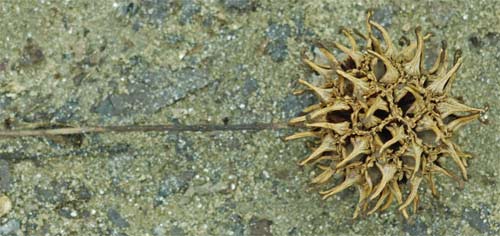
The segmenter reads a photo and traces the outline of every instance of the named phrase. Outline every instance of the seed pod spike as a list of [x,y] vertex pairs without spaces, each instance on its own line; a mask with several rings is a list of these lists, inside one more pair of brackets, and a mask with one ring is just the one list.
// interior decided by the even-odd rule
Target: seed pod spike
[[334,92],[334,89],[326,89],[317,87],[311,84],[306,81],[299,79],[299,83],[300,83],[308,87],[315,92],[315,93],[323,102],[327,103],[332,101],[333,100],[332,96]]
[[[394,195],[395,195],[396,199],[398,202],[398,204],[402,204],[403,203],[402,199],[402,195],[400,189],[398,185],[395,181],[391,181],[390,188]],[[406,219],[410,218],[409,217],[407,212],[405,208],[404,208],[400,210],[405,218]]]
[[356,219],[358,216],[360,212],[365,211],[366,207],[366,203],[365,202],[366,199],[369,195],[371,190],[369,186],[365,184],[366,185],[356,185],[359,193],[359,196],[358,203],[354,212],[352,219]]
[[481,116],[480,115],[479,113],[475,113],[477,114],[468,115],[460,117],[459,118],[452,121],[448,124],[446,126],[447,130],[454,132],[459,128],[464,125],[477,119]]
[[462,112],[473,113],[477,113],[484,112],[484,110],[467,106],[467,105],[462,104],[455,99],[450,97],[448,97],[443,101],[437,104],[436,108],[439,112],[440,113],[440,117],[443,119],[449,116],[450,115]]
[[364,114],[364,116],[361,121],[363,122],[365,126],[370,128],[371,127],[375,126],[380,123],[381,119],[373,115],[378,110],[380,110],[388,112],[389,110],[387,102],[379,96],[378,97],[369,101],[374,101],[368,109]]
[[364,154],[368,154],[370,153],[369,144],[369,140],[368,136],[365,136],[361,137],[352,138],[350,142],[354,145],[352,152],[344,159],[339,163],[336,166],[337,169],[342,167],[350,161],[359,155]]
[[[377,211],[382,205],[383,204],[385,199],[391,194],[389,190],[390,189],[386,189],[388,188],[384,189],[381,195],[375,205],[367,214],[368,215],[370,215]],[[391,202],[392,204],[392,194],[391,197],[387,202],[390,203],[386,205],[389,205],[389,207]]]
[[[399,62],[407,62],[411,60],[414,57],[417,46],[418,45],[416,41],[412,42],[407,38],[403,36],[402,39],[409,41],[408,46],[407,46],[400,51],[400,52],[396,54],[396,58],[395,60]],[[432,34],[428,33],[423,38],[424,42],[432,36]]]
[[417,39],[417,47],[414,55],[410,62],[406,63],[405,66],[405,70],[409,75],[414,76],[418,76],[422,74],[422,68],[423,50],[423,46],[424,42],[423,37],[421,33],[421,27],[416,27],[415,32]]
[[446,51],[447,45],[446,41],[442,41],[442,45],[438,56],[433,66],[429,69],[428,73],[431,74],[435,74],[439,71],[437,70],[442,67],[442,66],[445,62],[447,56],[447,52]]
[[436,123],[433,119],[429,114],[425,114],[418,122],[416,127],[416,131],[418,132],[426,130],[430,130],[433,131],[436,136],[436,142],[445,138],[445,134],[441,130],[436,124]]
[[410,178],[411,179],[413,179],[418,171],[419,171],[423,149],[413,141],[413,142],[410,146],[409,151],[408,149],[407,155],[413,157],[415,162],[414,169]]
[[340,110],[346,110],[350,109],[350,107],[346,102],[338,100],[336,100],[328,106],[327,106],[323,108],[316,108],[316,109],[309,112],[309,114],[293,118],[289,121],[289,124],[293,125],[299,123],[307,121],[309,121],[317,119],[318,117],[325,116],[330,112]]
[[391,126],[393,127],[387,127],[387,131],[388,129],[392,136],[392,138],[388,141],[380,148],[379,153],[380,155],[386,149],[397,142],[405,138],[406,136],[404,129],[404,127],[400,126],[401,127],[397,127]]
[[322,75],[325,80],[331,80],[332,78],[332,71],[328,69],[322,67],[313,62],[307,58],[303,57],[303,62],[309,66],[312,69],[321,75]]
[[312,184],[321,184],[327,181],[332,177],[335,172],[335,170],[331,168],[329,168],[325,170],[320,174],[313,179],[311,181]]
[[388,84],[392,84],[396,82],[399,77],[400,76],[398,71],[387,58],[371,50],[366,50],[372,55],[373,55],[382,61],[385,66],[386,70],[385,74],[384,74],[380,80],[380,82]]
[[445,41],[442,42],[443,55],[440,62],[439,66],[436,71],[435,74],[437,77],[438,78],[445,76],[447,72],[449,64],[448,59],[447,42]]
[[416,195],[413,202],[413,214],[416,214],[417,212],[419,201],[420,197],[419,199],[419,195]]
[[341,135],[342,135],[346,134],[349,130],[349,122],[334,123],[322,122],[315,122],[317,123],[306,124],[307,127],[315,127],[328,129],[332,130]]
[[347,28],[343,27],[342,27],[340,31],[347,37],[349,42],[351,46],[352,51],[359,51],[358,46],[352,34]]
[[370,39],[371,43],[371,47],[374,51],[378,53],[383,54],[383,52],[382,47],[380,42],[374,35],[370,33],[368,36]]
[[378,29],[381,33],[383,38],[386,45],[386,49],[384,53],[386,57],[393,58],[395,57],[395,49],[389,34],[385,28],[381,25],[373,21],[371,21],[368,23]]
[[354,84],[356,92],[354,93],[358,94],[362,94],[361,95],[369,91],[369,83],[360,78],[357,78],[341,70],[337,70],[337,73],[341,76],[347,79]]
[[[456,76],[456,71],[452,73],[448,82],[447,82],[445,86],[444,91],[445,94],[449,94],[450,91],[454,80],[455,80]],[[456,65],[460,60],[461,62],[462,56],[462,51],[460,50],[456,50],[454,56],[454,65]]]
[[450,79],[456,72],[458,70],[462,63],[462,58],[459,58],[453,67],[443,77],[438,78],[430,84],[426,89],[435,94],[446,94],[445,91],[445,87],[450,83],[448,83]]
[[455,180],[459,184],[459,188],[463,188],[464,187],[464,183],[463,180],[448,170],[443,167],[441,167],[437,165],[433,165],[430,167],[430,171],[433,172],[441,173]]
[[357,52],[350,49],[339,43],[335,42],[334,45],[335,47],[348,55],[354,62],[357,68],[359,68],[361,65],[362,56]]
[[373,11],[372,9],[368,9],[367,11],[366,22],[365,20],[367,31],[368,33],[372,33],[372,30],[370,22],[373,15]]
[[415,101],[406,112],[407,113],[415,114],[418,113],[423,113],[421,112],[425,111],[425,102],[421,94],[415,90],[415,88],[410,85],[403,88],[405,90],[411,93],[415,99]]
[[[372,17],[373,13],[373,12],[370,8],[366,13],[366,19],[365,21],[367,34],[363,37],[366,41],[366,48],[372,48],[372,40],[369,36],[373,33],[372,32],[371,24],[369,23]],[[360,34],[363,35],[365,34]]]
[[379,169],[382,174],[382,178],[374,191],[371,196],[370,199],[371,200],[375,199],[382,191],[386,186],[386,185],[393,177],[397,170],[397,168],[395,165],[391,164],[379,165],[381,164],[376,163],[376,165]]
[[385,203],[382,207],[381,206],[379,211],[383,211],[387,209],[391,206],[393,201],[394,201],[394,194],[390,189],[389,187],[388,190],[387,188],[389,194],[388,197],[387,201]]
[[325,191],[321,191],[320,194],[323,195],[323,199],[325,199],[331,196],[348,188],[361,180],[361,176],[359,174],[353,175],[348,174],[345,179],[342,183],[330,189]]
[[417,191],[422,179],[422,177],[418,176],[413,178],[410,181],[411,189],[409,194],[406,200],[399,208],[399,210],[402,210],[408,207],[417,196]]
[[313,159],[319,156],[324,152],[329,151],[334,151],[336,150],[335,143],[335,139],[330,135],[325,135],[321,144],[311,155],[299,163],[299,165],[303,166],[304,165],[311,161]]
[[328,51],[324,45],[320,43],[316,43],[316,47],[318,47],[318,48],[322,54],[326,57],[333,66],[332,65],[332,69],[336,68],[340,64],[339,62],[333,54],[329,51]]
[[308,131],[304,131],[306,132],[299,132],[292,135],[286,137],[285,140],[285,141],[289,141],[291,140],[303,138],[310,137],[319,137],[319,134],[316,132]]
[[350,109],[350,106],[345,102],[340,100],[336,100],[334,101],[324,108],[316,110],[307,115],[309,116],[309,119],[314,119],[320,116],[322,116],[328,114],[329,112],[341,110],[346,110]]
[[462,159],[458,156],[457,152],[456,152],[452,142],[446,139],[441,140],[448,146],[448,148],[447,150],[455,163],[458,165],[460,170],[461,170],[463,178],[466,180],[468,179],[467,176],[467,171],[464,164],[463,165]]
[[318,104],[314,104],[307,107],[302,110],[303,113],[309,113],[317,109],[321,109],[323,107],[321,103],[316,103]]
[[424,176],[428,183],[431,190],[432,195],[435,197],[439,197],[439,195],[434,182],[432,172],[430,172],[426,175],[424,175]]

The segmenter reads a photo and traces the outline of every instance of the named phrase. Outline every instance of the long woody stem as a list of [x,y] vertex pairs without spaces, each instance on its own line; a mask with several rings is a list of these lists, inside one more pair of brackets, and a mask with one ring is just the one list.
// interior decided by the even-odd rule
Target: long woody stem
[[279,130],[288,128],[288,124],[281,122],[276,123],[261,123],[243,124],[221,125],[210,124],[188,125],[175,125],[171,124],[161,125],[136,125],[114,126],[102,126],[66,128],[43,129],[15,130],[0,130],[0,138],[10,138],[30,136],[43,136],[66,135],[76,134],[93,133],[124,132],[200,132],[223,131],[241,131],[246,130],[250,131],[269,130]]

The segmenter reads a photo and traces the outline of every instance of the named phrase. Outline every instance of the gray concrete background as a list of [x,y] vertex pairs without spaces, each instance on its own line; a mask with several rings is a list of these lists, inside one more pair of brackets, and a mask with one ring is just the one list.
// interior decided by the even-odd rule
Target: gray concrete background
[[284,143],[280,139],[293,131],[182,133],[141,133],[86,135],[63,140],[36,138],[0,140],[0,189],[14,204],[12,211],[0,219],[0,235],[369,235],[479,235],[497,235],[500,231],[499,181],[500,103],[500,5],[495,0],[393,1],[262,1],[240,0],[184,1],[155,0],[99,1],[1,0],[0,5],[0,121],[9,120],[13,127],[33,127],[44,123],[78,126],[90,125],[151,124],[173,123],[188,124],[209,124],[285,121],[315,100],[310,96],[292,96],[298,78],[310,76],[300,61],[300,50],[315,40],[345,40],[337,33],[340,26],[364,28],[365,10],[372,7],[375,11],[374,19],[388,28],[395,40],[406,34],[413,39],[412,30],[417,24],[435,35],[427,46],[429,58],[436,54],[441,40],[446,38],[450,49],[462,48],[465,60],[452,91],[467,104],[477,107],[489,106],[489,112],[482,117],[488,124],[472,123],[457,133],[456,141],[475,156],[469,163],[469,180],[462,191],[448,178],[437,178],[440,199],[432,198],[428,189],[421,196],[420,208],[412,223],[405,222],[394,206],[385,212],[357,220],[350,220],[358,196],[353,188],[324,201],[308,185],[310,173],[295,164],[309,152],[303,141]]

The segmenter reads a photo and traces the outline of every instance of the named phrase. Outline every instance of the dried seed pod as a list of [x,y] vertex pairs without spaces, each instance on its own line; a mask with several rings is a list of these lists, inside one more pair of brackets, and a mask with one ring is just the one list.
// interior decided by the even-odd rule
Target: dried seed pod
[[[369,30],[366,35],[357,30],[341,29],[341,33],[347,37],[350,47],[334,42],[335,47],[348,56],[343,60],[339,60],[320,43],[318,47],[331,64],[326,66],[318,64],[304,56],[303,61],[313,70],[325,78],[325,85],[314,86],[303,80],[298,81],[307,87],[319,97],[320,102],[305,109],[304,115],[291,120],[290,124],[300,124],[311,129],[289,136],[286,140],[308,137],[320,139],[317,148],[306,158],[298,164],[303,165],[310,165],[320,169],[320,173],[312,180],[313,184],[329,185],[329,189],[319,192],[326,198],[355,185],[359,193],[359,200],[353,216],[365,215],[386,209],[396,200],[400,212],[408,219],[407,208],[413,207],[414,213],[419,201],[419,186],[427,185],[436,197],[437,193],[432,174],[442,174],[456,180],[461,187],[464,181],[445,167],[439,161],[448,158],[457,165],[462,174],[462,179],[467,179],[466,160],[470,155],[463,153],[457,145],[451,141],[452,134],[465,124],[477,119],[484,110],[466,106],[450,96],[450,87],[462,62],[461,53],[456,53],[453,66],[448,69],[446,42],[443,42],[437,61],[427,72],[423,66],[424,42],[430,35],[424,35],[420,27],[415,28],[415,40],[399,51],[392,42],[389,34],[383,26],[370,20],[371,13],[369,11],[366,23]],[[366,41],[364,50],[356,43],[355,35]],[[379,31],[383,39],[383,43],[372,34],[373,30]],[[335,174],[343,179],[338,185],[333,184]]]

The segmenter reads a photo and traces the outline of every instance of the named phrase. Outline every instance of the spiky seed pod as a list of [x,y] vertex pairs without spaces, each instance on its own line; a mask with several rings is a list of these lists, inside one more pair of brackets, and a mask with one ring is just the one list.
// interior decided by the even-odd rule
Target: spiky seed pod
[[[423,66],[424,43],[428,36],[423,35],[420,26],[415,29],[416,40],[399,51],[395,48],[387,31],[378,23],[371,21],[370,11],[366,19],[367,35],[355,30],[357,35],[366,41],[365,50],[360,51],[352,33],[347,29],[340,30],[348,39],[350,47],[335,42],[334,47],[347,55],[343,61],[339,60],[322,44],[316,45],[329,63],[325,64],[315,62],[303,56],[304,63],[324,78],[325,83],[317,87],[303,80],[298,80],[319,97],[320,102],[305,109],[305,115],[292,119],[289,123],[293,125],[302,124],[310,129],[290,136],[286,140],[308,137],[318,138],[316,150],[298,164],[315,166],[321,172],[312,180],[313,184],[333,185],[335,174],[342,179],[341,183],[320,193],[327,198],[352,186],[359,190],[359,200],[353,218],[363,214],[369,214],[386,209],[396,200],[403,217],[408,218],[407,208],[411,206],[416,210],[419,200],[418,191],[421,184],[425,181],[433,194],[437,195],[434,179],[434,174],[443,174],[452,178],[463,185],[462,179],[443,166],[440,161],[449,157],[460,169],[463,179],[467,179],[466,160],[471,156],[463,153],[451,139],[453,132],[463,125],[478,118],[483,110],[466,106],[450,96],[450,88],[462,61],[460,52],[456,53],[453,65],[448,68],[446,43],[443,43],[436,62],[426,71]],[[373,34],[374,30],[380,31],[385,47]]]

